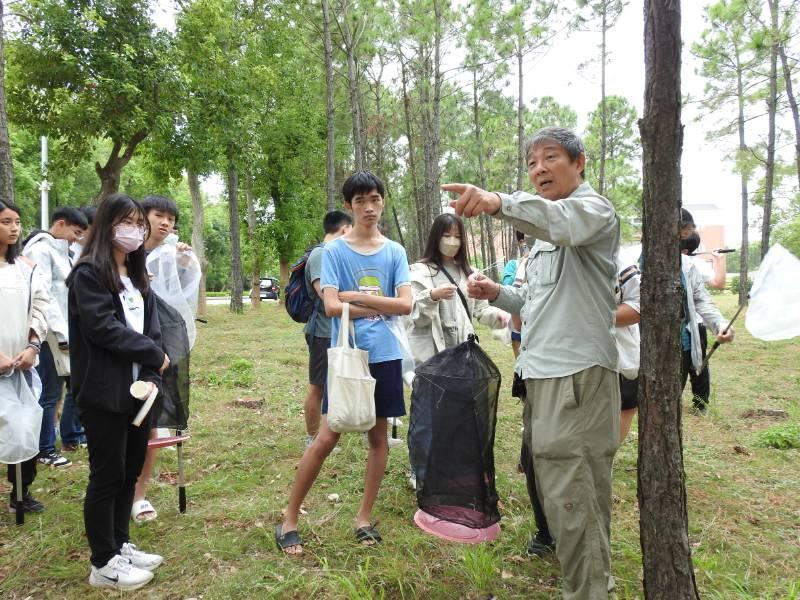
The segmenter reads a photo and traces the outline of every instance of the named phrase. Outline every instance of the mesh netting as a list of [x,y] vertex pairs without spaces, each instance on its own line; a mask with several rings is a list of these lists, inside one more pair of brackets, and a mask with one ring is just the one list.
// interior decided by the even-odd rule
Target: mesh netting
[[161,329],[162,347],[170,359],[170,366],[162,375],[162,390],[157,397],[156,404],[157,426],[182,430],[186,429],[189,415],[189,361],[190,345],[185,322],[180,313],[156,294],[156,302]]
[[435,355],[416,369],[413,384],[408,438],[410,462],[417,478],[417,502],[421,509],[438,518],[473,528],[485,528],[499,521],[493,451],[497,405],[501,380],[500,371],[477,344],[473,335],[468,341]]

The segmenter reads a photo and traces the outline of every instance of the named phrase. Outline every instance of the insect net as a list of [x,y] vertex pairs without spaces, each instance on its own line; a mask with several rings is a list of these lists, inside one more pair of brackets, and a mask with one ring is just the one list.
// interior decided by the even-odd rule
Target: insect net
[[417,479],[417,499],[420,509],[440,519],[473,528],[485,528],[499,521],[493,450],[501,375],[498,369],[477,343],[476,338],[470,335],[467,341],[437,354],[417,367],[413,384],[408,438],[410,462]]
[[157,426],[182,430],[187,428],[189,405],[189,368],[190,346],[186,324],[180,312],[156,294],[156,304],[161,327],[162,347],[170,359],[170,365],[162,375],[162,389],[156,400]]

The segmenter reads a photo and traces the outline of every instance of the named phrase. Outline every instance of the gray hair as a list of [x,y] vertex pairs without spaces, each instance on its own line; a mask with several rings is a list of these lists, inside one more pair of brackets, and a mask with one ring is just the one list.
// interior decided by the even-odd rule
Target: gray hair
[[[575,162],[581,154],[585,154],[585,147],[580,137],[571,129],[558,127],[548,127],[539,130],[530,137],[526,142],[524,147],[526,162],[530,152],[537,146],[549,141],[555,142],[565,150],[571,162]],[[585,180],[585,168],[580,174],[581,178]]]
[[583,143],[579,136],[572,129],[557,127],[548,127],[539,130],[535,133],[526,141],[524,149],[526,158],[533,148],[547,141],[551,141],[555,142],[563,148],[567,153],[572,163],[578,158],[580,154],[585,153],[585,148]]

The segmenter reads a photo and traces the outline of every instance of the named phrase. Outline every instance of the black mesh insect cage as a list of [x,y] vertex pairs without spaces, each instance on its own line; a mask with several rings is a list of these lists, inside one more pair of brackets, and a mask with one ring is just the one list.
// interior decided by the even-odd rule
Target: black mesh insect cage
[[470,335],[467,341],[439,353],[417,367],[413,383],[408,441],[410,461],[417,478],[417,500],[419,508],[437,518],[473,528],[485,528],[499,521],[493,450],[501,376],[497,367],[480,347],[475,336]]
[[162,376],[162,388],[157,398],[157,426],[182,430],[186,430],[189,413],[189,390],[190,386],[189,373],[189,340],[184,320],[180,313],[156,295],[156,304],[161,327],[162,347],[170,358],[170,365]]

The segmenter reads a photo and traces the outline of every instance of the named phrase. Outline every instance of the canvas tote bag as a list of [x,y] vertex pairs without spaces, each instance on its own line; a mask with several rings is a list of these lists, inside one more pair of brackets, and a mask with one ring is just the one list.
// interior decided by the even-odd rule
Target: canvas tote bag
[[[375,380],[370,374],[368,360],[368,351],[357,349],[354,328],[349,318],[349,303],[343,303],[341,319],[336,346],[327,349],[328,357],[327,392],[328,400],[328,424],[331,430],[338,433],[367,431],[375,425],[376,419],[374,398]],[[352,334],[354,347],[350,346],[348,333]]]

